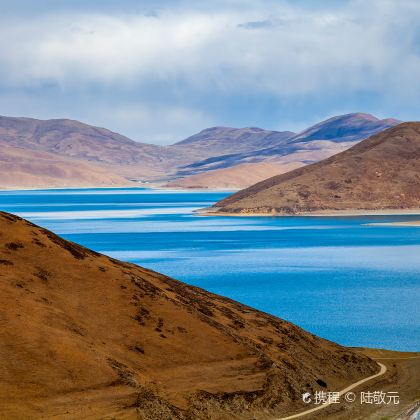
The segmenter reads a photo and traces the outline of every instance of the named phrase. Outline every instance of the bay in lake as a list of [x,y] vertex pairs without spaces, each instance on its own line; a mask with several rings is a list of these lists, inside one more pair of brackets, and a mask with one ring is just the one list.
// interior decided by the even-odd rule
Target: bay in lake
[[183,192],[140,189],[104,189],[25,191],[0,191],[0,209],[20,215],[73,241],[116,258],[136,263],[284,318],[318,335],[345,345],[377,347],[416,351],[420,350],[420,227],[366,226],[366,223],[400,221],[419,219],[413,216],[337,217],[208,217],[195,215],[193,211],[210,205],[229,194],[218,192]]

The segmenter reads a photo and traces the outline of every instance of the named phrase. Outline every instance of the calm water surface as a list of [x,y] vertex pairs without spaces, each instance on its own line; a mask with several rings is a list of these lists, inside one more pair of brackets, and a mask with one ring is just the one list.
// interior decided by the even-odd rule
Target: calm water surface
[[210,205],[229,194],[218,192],[181,192],[140,189],[88,189],[83,190],[17,191],[0,192],[0,209],[18,214],[65,237],[95,250],[120,259],[137,263],[284,318],[318,335],[345,345],[380,347],[401,350],[420,350],[420,228],[402,227],[366,226],[367,223],[417,219],[415,216],[339,217],[253,217],[245,218],[196,216],[192,210]]

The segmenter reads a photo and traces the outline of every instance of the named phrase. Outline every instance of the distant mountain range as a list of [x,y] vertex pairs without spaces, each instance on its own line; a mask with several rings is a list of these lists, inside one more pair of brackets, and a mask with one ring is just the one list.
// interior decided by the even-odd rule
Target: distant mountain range
[[297,142],[319,140],[330,140],[336,142],[351,142],[360,140],[368,137],[378,132],[402,122],[393,118],[379,119],[373,115],[362,113],[353,113],[344,115],[333,117],[325,121],[321,122],[294,136],[293,141]]
[[[65,186],[69,183],[73,184],[83,180],[95,186],[108,183],[129,184],[129,178],[158,176],[162,175],[164,169],[159,166],[164,153],[160,147],[136,142],[116,133],[103,128],[94,127],[77,121],[63,119],[51,120],[39,120],[28,118],[0,117],[0,166],[7,162],[11,165],[15,165],[19,176],[13,177],[13,172],[9,172],[9,177],[27,186],[36,186],[54,182],[53,186]],[[74,168],[71,176],[66,177],[62,167],[71,162]],[[92,172],[96,173],[100,172],[104,173],[103,178],[99,180],[91,176]],[[33,152],[39,152],[43,154],[43,159],[40,164]],[[0,185],[7,184],[2,170]],[[37,170],[33,168],[37,168],[42,162],[42,169]],[[28,165],[21,165],[22,158]],[[19,154],[18,160],[14,157]]]
[[[183,179],[175,180],[167,185],[187,188],[209,188],[222,187],[235,189],[248,186],[274,175],[283,173],[295,168],[319,161],[349,148],[358,142],[376,133],[400,123],[401,121],[393,119],[379,119],[369,114],[355,113],[334,117],[313,126],[300,133],[284,137],[280,144],[249,152],[241,152],[204,159],[182,168],[178,171],[178,175],[184,175]],[[245,172],[244,163],[247,164]]]
[[0,117],[0,187],[4,188],[127,185],[135,185],[139,182],[166,183],[169,187],[238,188],[249,185],[267,177],[322,159],[345,149],[370,135],[399,123],[393,119],[380,120],[368,114],[358,113],[335,117],[318,124],[298,134],[288,131],[271,131],[258,128],[243,128],[215,127],[206,129],[184,140],[169,146],[161,146],[137,142],[109,130],[66,119],[42,120],[27,118]]
[[237,193],[214,205],[214,211],[220,213],[247,214],[300,214],[342,211],[362,211],[362,212],[411,209],[420,210],[420,121],[401,124],[372,136],[349,149],[322,161],[290,172],[267,179]]
[[280,131],[271,131],[253,127],[239,129],[227,127],[212,127],[204,130],[192,136],[169,147],[169,150],[173,150],[182,155],[194,156],[195,161],[226,155],[244,153],[252,153],[264,149],[272,147],[278,147],[285,143],[286,140],[294,136],[295,133],[288,131],[278,132]]

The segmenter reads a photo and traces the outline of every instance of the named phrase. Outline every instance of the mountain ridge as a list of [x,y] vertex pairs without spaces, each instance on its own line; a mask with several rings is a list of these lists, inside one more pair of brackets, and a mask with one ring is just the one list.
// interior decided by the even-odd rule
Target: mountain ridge
[[[168,183],[168,187],[189,188],[207,188],[217,185],[221,185],[235,189],[245,188],[265,178],[258,176],[264,174],[266,178],[286,172],[291,168],[303,166],[329,157],[345,150],[372,134],[399,123],[396,119],[379,119],[370,114],[354,113],[333,117],[317,124],[283,141],[281,145],[258,150],[258,152],[249,152],[225,155],[201,160],[180,168],[177,173],[181,178]],[[243,171],[243,164],[247,165],[248,173]],[[329,134],[320,137],[320,132]],[[319,135],[314,135],[315,131]]]
[[370,137],[347,150],[322,161],[287,173],[270,178],[243,190],[215,204],[214,208],[221,212],[244,213],[268,213],[291,214],[308,213],[320,211],[366,210],[420,208],[420,122],[409,122],[400,124]]
[[[31,187],[31,178],[35,187],[39,185],[56,187],[77,186],[79,181],[81,186],[130,185],[134,186],[148,182],[161,184],[169,181],[168,186],[197,183],[197,177],[191,180],[187,177],[208,172],[216,185],[245,186],[262,179],[257,176],[270,176],[286,168],[301,166],[331,155],[348,147],[358,138],[354,131],[361,130],[359,137],[373,130],[379,130],[392,124],[393,120],[380,120],[370,115],[361,113],[334,117],[335,130],[340,137],[335,139],[330,136],[328,140],[302,138],[302,134],[268,130],[256,127],[239,128],[223,127],[210,127],[168,147],[138,142],[104,128],[92,126],[75,120],[65,119],[41,120],[23,117],[0,117],[0,146],[3,150],[2,168],[8,168],[8,177],[0,175],[0,187]],[[255,176],[248,180],[243,168],[234,168],[244,163]],[[33,152],[43,153],[42,168],[34,159]],[[328,132],[329,119],[314,126]],[[199,179],[202,187],[208,187],[206,177],[202,175]],[[343,137],[344,128],[353,132],[352,136]],[[20,148],[19,153],[13,153],[4,147]],[[234,169],[214,174],[214,170],[230,168]],[[25,164],[19,162],[16,155],[20,155]],[[254,168],[249,164],[265,163]],[[69,160],[74,160],[71,170]],[[14,161],[16,174],[11,165]],[[347,121],[344,125],[336,121]]]
[[302,390],[335,390],[379,371],[376,362],[353,350],[317,337],[286,321],[147,269],[110,258],[68,241],[30,222],[8,213],[0,212],[0,343],[0,369],[2,373],[0,384],[0,415],[6,418],[102,418],[106,416],[149,419],[264,418],[304,409],[306,405],[301,400]]
[[[401,123],[399,120],[391,118],[380,119],[371,114],[358,112],[335,116],[314,125],[294,136],[293,140],[327,140],[339,137],[339,141],[352,141],[367,137],[375,133],[376,130],[382,130]],[[337,128],[336,122],[339,123]]]

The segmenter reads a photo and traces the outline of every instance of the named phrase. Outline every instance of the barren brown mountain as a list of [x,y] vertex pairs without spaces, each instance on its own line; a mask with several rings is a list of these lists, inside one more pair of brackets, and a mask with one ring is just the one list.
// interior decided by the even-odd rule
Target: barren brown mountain
[[[353,113],[333,117],[319,123],[298,134],[287,133],[265,132],[259,129],[245,129],[219,133],[218,131],[206,130],[176,145],[184,146],[184,150],[207,145],[209,152],[213,150],[213,141],[231,146],[231,154],[226,153],[218,157],[205,159],[205,155],[201,150],[201,159],[196,162],[179,169],[177,175],[183,176],[169,183],[167,187],[184,188],[225,188],[238,189],[245,188],[270,177],[284,173],[296,168],[317,162],[349,148],[369,136],[402,122],[394,119],[379,119],[372,115],[361,113]],[[259,141],[248,141],[259,135]],[[252,134],[245,130],[255,130]],[[201,139],[202,134],[208,135]],[[230,138],[235,133],[235,138]],[[247,138],[243,138],[246,132]]]
[[68,158],[55,155],[47,152],[31,150],[16,147],[0,145],[0,188],[54,188],[77,187],[111,187],[135,185],[124,177],[110,171],[102,166],[88,162]]
[[270,418],[308,408],[301,401],[302,391],[336,390],[379,371],[378,365],[366,356],[315,336],[285,321],[138,266],[114,260],[67,241],[29,222],[7,213],[0,214],[0,418],[11,419],[46,418],[91,419],[104,418],[180,419],[229,418]]
[[243,189],[273,176],[288,172],[292,170],[323,159],[347,149],[352,145],[348,143],[335,143],[329,142],[318,142],[318,147],[311,150],[301,149],[282,156],[275,156],[266,159],[260,162],[243,163],[225,168],[207,171],[174,180],[164,185],[169,188],[221,189]]
[[412,122],[401,124],[374,135],[349,149],[320,162],[268,179],[241,191],[215,204],[213,209],[217,212],[248,214],[264,213],[287,214],[357,210],[366,211],[413,209],[420,209],[420,122]]
[[[184,140],[169,146],[161,146],[137,142],[106,129],[67,119],[39,120],[30,118],[0,117],[0,146],[9,157],[0,161],[0,173],[8,173],[0,181],[0,187],[12,188],[19,186],[39,187],[76,186],[101,186],[140,181],[151,181],[159,184],[177,179],[174,185],[168,186],[188,187],[192,184],[200,187],[241,188],[289,168],[308,164],[347,148],[368,135],[396,124],[396,120],[388,119],[380,120],[372,115],[358,113],[334,117],[316,125],[299,134],[267,130],[253,127],[249,128],[212,127],[204,130]],[[249,164],[247,172],[256,175],[248,178],[242,168],[241,164]],[[280,164],[279,172],[267,169],[273,164]],[[203,174],[199,178],[187,179],[197,174]],[[17,160],[17,155],[22,156],[22,163]],[[234,167],[230,172],[222,170]]]
[[166,184],[165,187],[169,188],[192,189],[230,189],[235,190],[249,186],[277,174],[283,173],[304,165],[302,162],[291,162],[283,164],[279,162],[268,162],[264,161],[256,163],[245,163],[222,169],[196,174],[183,178],[177,179]]
[[[278,147],[286,143],[288,139],[292,138],[296,133],[288,131],[276,131],[266,130],[256,127],[237,128],[227,127],[211,127],[201,131],[193,135],[166,148],[181,158],[183,156],[186,164],[191,164],[211,158],[222,156],[238,155],[242,153],[258,153],[257,151],[272,147]],[[181,166],[181,160],[178,165]]]
[[0,144],[23,149],[29,151],[46,152],[62,158],[75,160],[75,165],[82,161],[101,166],[112,173],[131,178],[151,178],[162,175],[166,169],[165,165],[170,156],[159,146],[137,142],[119,134],[106,129],[85,124],[78,121],[63,119],[41,120],[29,118],[0,117]]

